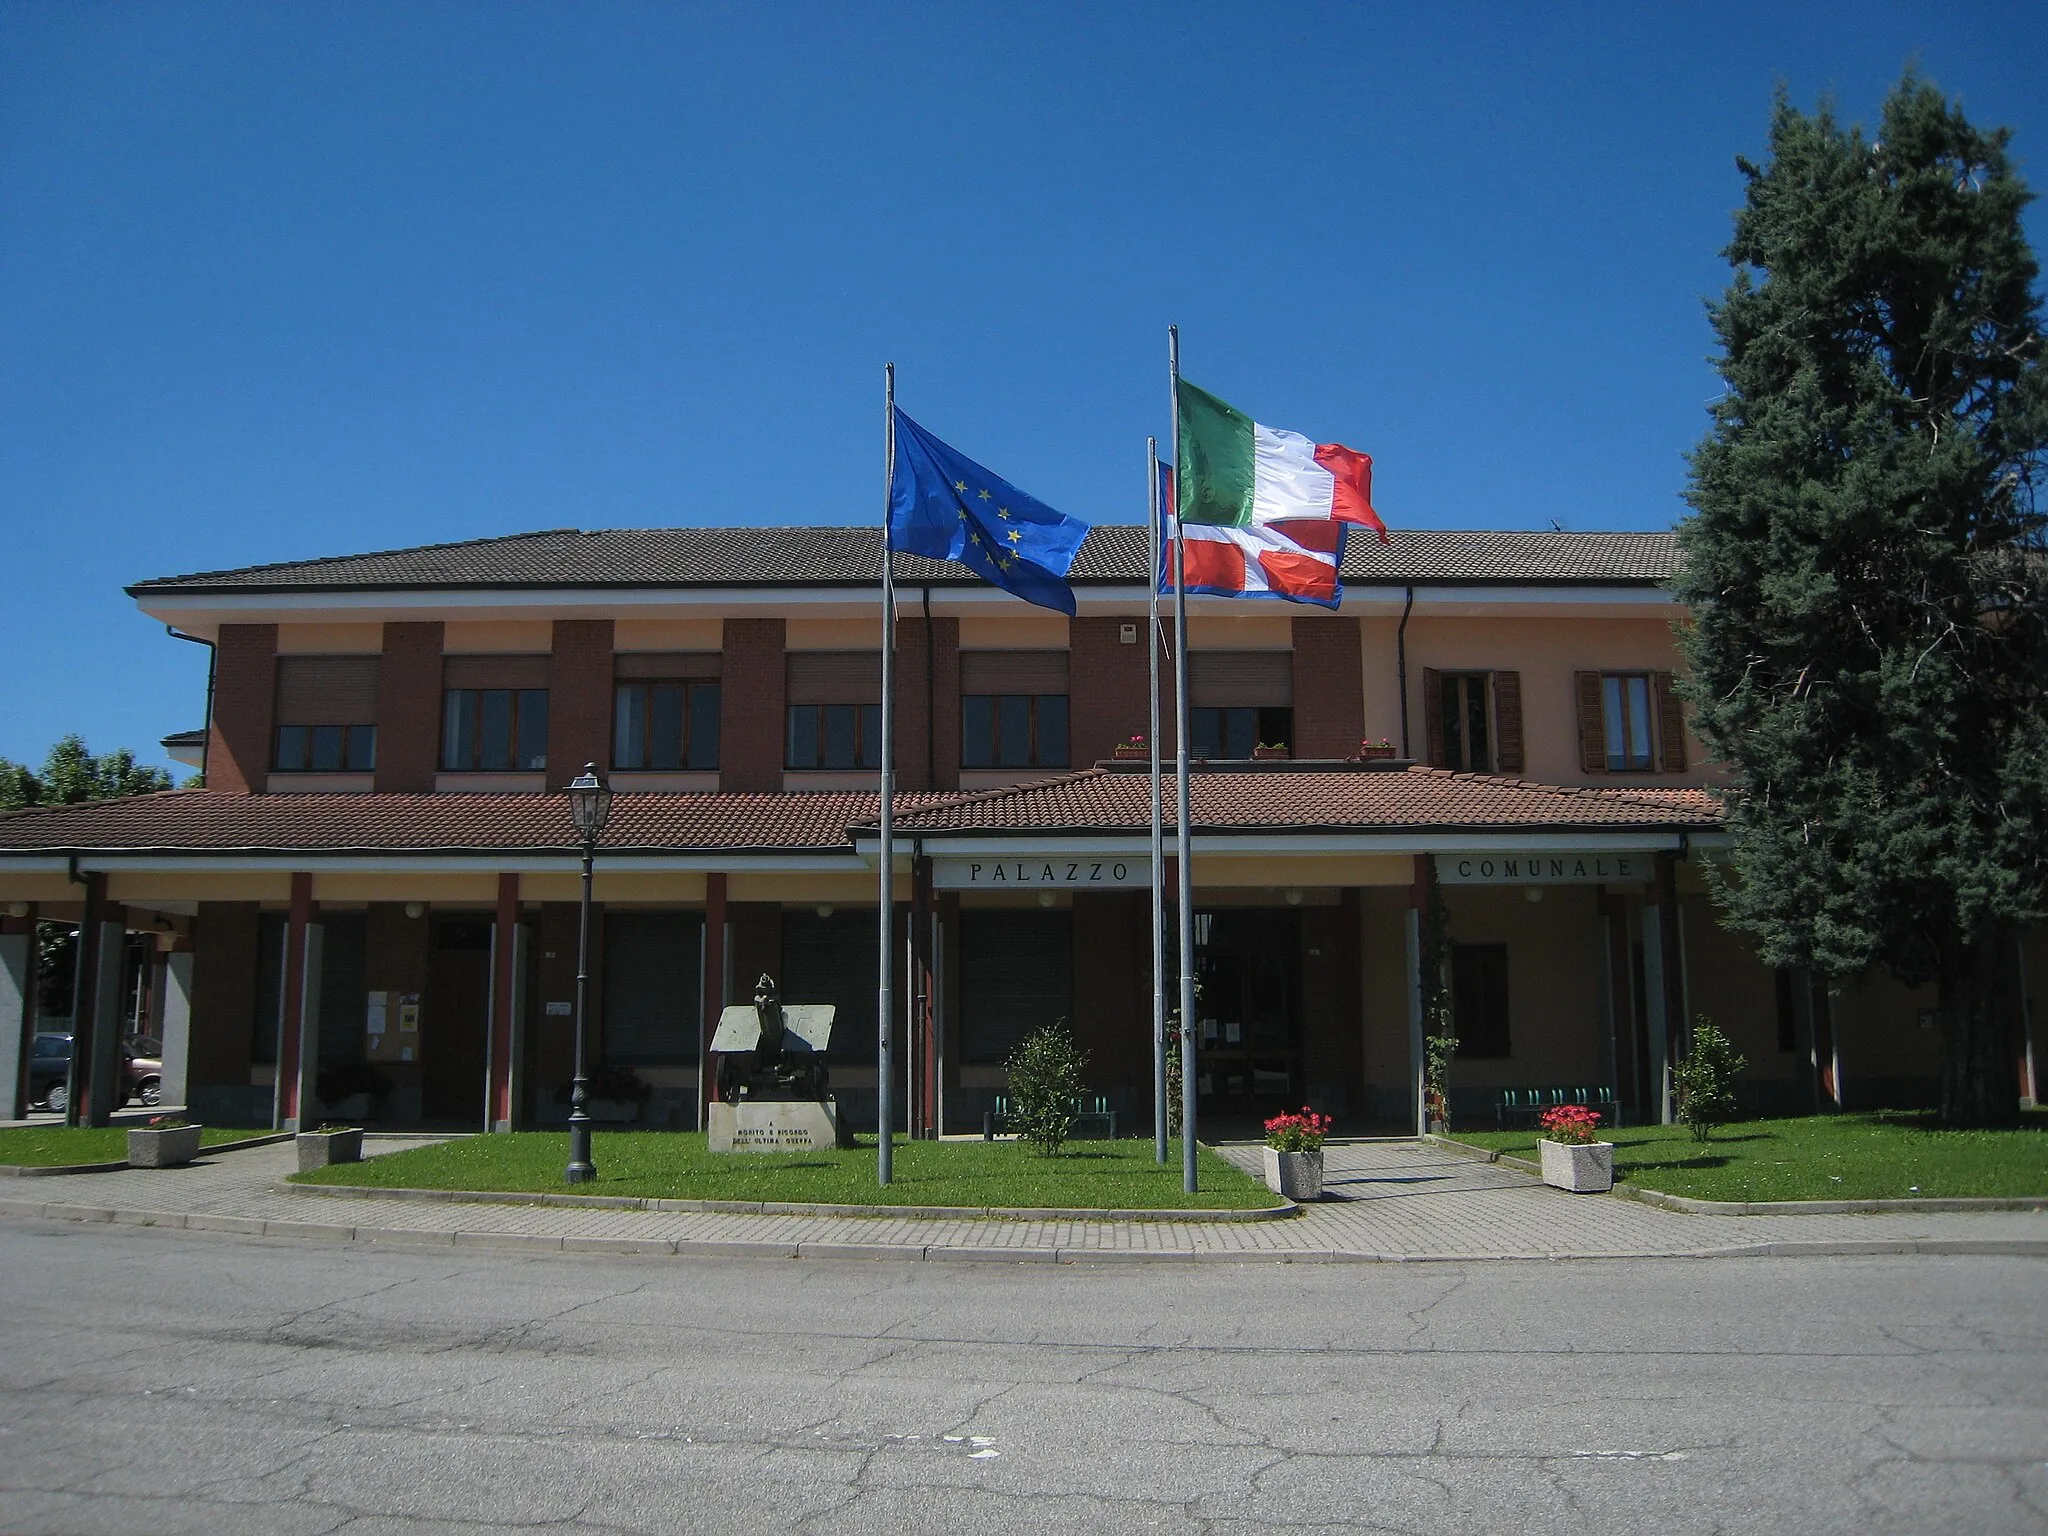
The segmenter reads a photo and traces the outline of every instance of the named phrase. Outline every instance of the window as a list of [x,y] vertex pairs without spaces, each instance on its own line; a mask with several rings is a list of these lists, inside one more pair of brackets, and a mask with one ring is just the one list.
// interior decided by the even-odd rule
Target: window
[[1452,1000],[1459,1058],[1507,1058],[1510,1054],[1507,947],[1503,944],[1455,944],[1452,956]]
[[968,768],[1065,766],[1069,763],[1067,694],[1038,694],[968,695],[962,699],[962,766]]
[[450,688],[445,693],[442,769],[449,772],[530,771],[545,769],[547,760],[548,696],[547,689],[477,688]]
[[1444,673],[1440,675],[1441,712],[1443,735],[1441,766],[1452,770],[1485,773],[1494,771],[1489,712],[1489,675],[1484,673]]
[[696,912],[608,910],[603,923],[604,983],[602,995],[604,1060],[611,1064],[687,1064],[696,1062],[702,1006],[700,970],[703,920]]
[[1027,1033],[1073,1015],[1073,912],[1065,909],[968,909],[959,913],[961,1059],[971,1064],[1003,1063]]
[[1606,749],[1606,767],[1609,772],[1648,771],[1654,767],[1649,676],[1645,674],[1609,675],[1602,677],[1603,730]]
[[877,704],[798,704],[787,707],[787,767],[791,769],[879,769],[881,754],[881,706]]
[[1193,706],[1190,710],[1190,745],[1193,758],[1212,760],[1250,760],[1255,746],[1290,747],[1292,735],[1292,711],[1290,707],[1215,706]]
[[717,682],[639,681],[618,684],[615,694],[614,766],[619,769],[688,770],[715,770],[718,765],[720,686]]
[[375,725],[286,725],[278,727],[274,768],[281,772],[371,772],[375,766]]

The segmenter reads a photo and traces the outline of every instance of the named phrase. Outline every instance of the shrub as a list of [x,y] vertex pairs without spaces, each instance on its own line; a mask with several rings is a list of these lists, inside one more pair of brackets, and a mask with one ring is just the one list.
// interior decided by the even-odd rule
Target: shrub
[[1690,1127],[1694,1140],[1709,1141],[1713,1127],[1734,1118],[1736,1104],[1732,1082],[1748,1063],[1704,1014],[1696,1020],[1690,1051],[1672,1069],[1678,1120]]
[[1082,1090],[1082,1071],[1088,1058],[1075,1046],[1064,1019],[1026,1035],[1006,1061],[1009,1118],[1023,1140],[1043,1155],[1055,1155],[1071,1133],[1075,1122],[1075,1100]]
[[[1443,1132],[1447,1134],[1451,1130],[1448,1104],[1448,1080],[1451,1063],[1457,1053],[1458,1039],[1447,1028],[1441,1033],[1433,1033],[1425,1037],[1425,1095],[1427,1116],[1439,1123]],[[1439,1024],[1447,1024],[1448,1020],[1438,1020]]]

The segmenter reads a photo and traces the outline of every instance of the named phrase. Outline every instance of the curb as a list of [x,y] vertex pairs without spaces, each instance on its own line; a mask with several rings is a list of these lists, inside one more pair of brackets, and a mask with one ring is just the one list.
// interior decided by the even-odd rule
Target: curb
[[[2048,1196],[2024,1197],[1933,1197],[1886,1199],[1730,1202],[1680,1196],[1617,1181],[1608,1193],[1616,1197],[1680,1213],[1729,1216],[1762,1215],[1926,1214],[2013,1211],[2048,1212]],[[1541,1176],[1540,1163],[1430,1133],[1421,1139],[1460,1154]]]
[[1890,1255],[2048,1256],[2048,1239],[1955,1239],[1824,1241],[1779,1240],[1685,1251],[1629,1253],[1467,1254],[1403,1254],[1341,1249],[1251,1250],[1024,1248],[872,1243],[640,1238],[394,1229],[201,1213],[161,1212],[0,1199],[0,1216],[399,1247],[539,1253],[582,1253],[654,1257],[691,1256],[1074,1265],[1085,1263],[1267,1264],[1385,1263],[1426,1264],[1595,1262],[1617,1260]]
[[675,1213],[813,1216],[948,1220],[977,1219],[1019,1221],[1083,1220],[1146,1223],[1173,1221],[1228,1223],[1282,1220],[1299,1216],[1302,1208],[1290,1201],[1277,1206],[1234,1210],[1154,1208],[1134,1209],[955,1207],[704,1200],[617,1196],[583,1196],[525,1191],[487,1192],[281,1182],[271,1185],[271,1193],[348,1198],[365,1197],[419,1203],[497,1204],[627,1210]]
[[[67,1165],[0,1165],[0,1177],[30,1178],[127,1171],[132,1165],[124,1159],[118,1161]],[[220,1153],[264,1146],[291,1139],[293,1133],[267,1133],[236,1141],[202,1146],[195,1159]]]

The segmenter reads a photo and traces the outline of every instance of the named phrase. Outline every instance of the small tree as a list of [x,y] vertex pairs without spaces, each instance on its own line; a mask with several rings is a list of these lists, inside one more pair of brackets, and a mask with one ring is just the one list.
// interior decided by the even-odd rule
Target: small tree
[[1690,1049],[1672,1069],[1678,1119],[1690,1128],[1695,1141],[1709,1141],[1713,1127],[1733,1118],[1735,1111],[1734,1078],[1747,1066],[1746,1060],[1704,1014],[1695,1023]]
[[1023,1140],[1044,1156],[1056,1155],[1075,1125],[1075,1100],[1082,1090],[1082,1072],[1088,1057],[1076,1047],[1064,1019],[1026,1035],[1006,1061],[1010,1119]]

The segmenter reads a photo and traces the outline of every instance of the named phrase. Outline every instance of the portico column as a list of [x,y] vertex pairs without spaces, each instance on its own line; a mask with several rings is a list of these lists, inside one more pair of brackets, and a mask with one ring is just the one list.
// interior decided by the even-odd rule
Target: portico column
[[1427,907],[1431,871],[1428,854],[1417,854],[1413,861],[1414,870],[1405,922],[1405,943],[1409,1040],[1411,1060],[1412,1104],[1415,1133],[1419,1136],[1427,1132],[1427,1069],[1423,1004],[1423,922]]
[[189,1097],[190,1040],[195,959],[190,940],[180,938],[170,954],[164,956],[161,1019],[162,1068],[160,1102],[166,1106],[188,1106]]
[[297,1131],[314,1100],[318,1065],[321,938],[311,872],[294,872],[291,878],[291,894],[286,936],[283,996],[273,1123],[276,1129]]
[[1653,902],[1645,911],[1643,926],[1648,1047],[1654,1100],[1660,1124],[1674,1123],[1676,1109],[1670,1067],[1685,1025],[1685,995],[1676,884],[1676,856],[1667,852],[1656,855],[1656,877]]
[[519,912],[520,877],[517,873],[500,872],[493,937],[487,1053],[486,1130],[510,1131],[515,1113],[518,1051],[517,1028],[522,952]]
[[710,1044],[726,1001],[727,954],[729,943],[727,916],[728,875],[721,871],[707,874],[699,1048],[698,1052],[697,1127],[700,1131],[708,1128],[708,1106],[716,1094],[715,1076],[712,1070]]
[[27,1059],[34,1028],[35,988],[34,918],[30,916],[0,918],[0,1113],[13,1120],[26,1114]]

